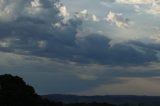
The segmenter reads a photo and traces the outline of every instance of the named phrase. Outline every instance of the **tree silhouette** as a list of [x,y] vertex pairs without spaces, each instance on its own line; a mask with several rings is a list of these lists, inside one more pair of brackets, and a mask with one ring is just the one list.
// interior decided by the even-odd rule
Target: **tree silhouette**
[[7,105],[7,106],[11,104],[14,105],[19,106],[17,105],[21,106],[19,105],[23,106],[21,105],[25,106],[24,105],[30,106],[34,105],[33,106],[41,101],[40,95],[39,97],[35,92],[34,88],[28,85],[24,82],[22,78],[16,76],[12,76],[7,74],[5,75],[0,75],[0,104]]
[[42,99],[41,96],[37,95],[33,87],[30,86],[25,83],[22,78],[18,77],[19,76],[14,76],[7,74],[3,75],[0,75],[0,106],[115,106],[107,103],[95,103],[97,102],[89,103],[82,103],[66,104],[61,103],[63,102],[58,102],[50,101],[46,99]]

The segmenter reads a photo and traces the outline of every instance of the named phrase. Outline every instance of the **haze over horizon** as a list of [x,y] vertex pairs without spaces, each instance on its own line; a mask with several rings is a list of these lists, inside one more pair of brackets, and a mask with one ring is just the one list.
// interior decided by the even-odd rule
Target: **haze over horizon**
[[156,0],[75,0],[0,0],[0,74],[6,74],[6,73],[20,76],[28,83],[33,86],[39,94],[66,94],[89,95],[151,95],[160,96],[160,23],[160,1]]

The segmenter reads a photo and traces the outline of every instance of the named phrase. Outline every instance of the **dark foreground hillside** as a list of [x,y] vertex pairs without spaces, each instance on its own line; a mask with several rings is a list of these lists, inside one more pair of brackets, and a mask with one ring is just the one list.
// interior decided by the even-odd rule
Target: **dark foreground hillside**
[[47,98],[52,101],[60,101],[66,103],[88,103],[95,102],[102,103],[106,102],[106,101],[110,103],[119,105],[123,104],[123,105],[125,104],[126,106],[126,104],[130,106],[130,105],[128,104],[132,104],[131,106],[160,106],[160,97],[158,96],[142,96],[126,95],[113,95],[97,96],[83,96],[71,95],[55,94],[50,95],[52,94],[48,95],[46,95],[42,97]]
[[6,74],[7,75],[0,75],[0,106],[116,106],[111,104],[105,103],[95,103],[97,102],[89,103],[80,103],[64,104],[61,102],[56,102],[52,101],[52,102],[46,99],[42,99],[38,94],[37,95],[33,87],[26,84],[23,80],[23,79],[17,76],[14,76]]

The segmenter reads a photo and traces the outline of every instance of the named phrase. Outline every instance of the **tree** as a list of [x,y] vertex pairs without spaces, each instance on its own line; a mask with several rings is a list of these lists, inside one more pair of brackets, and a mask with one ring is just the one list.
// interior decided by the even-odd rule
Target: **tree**
[[29,85],[26,84],[23,79],[17,76],[14,76],[7,74],[3,75],[0,75],[0,106],[116,106],[106,103],[95,103],[97,102],[89,103],[83,103],[65,104],[61,103],[63,102],[58,102],[50,101],[46,99],[42,99],[41,96],[37,95],[34,89],[34,88]]
[[41,100],[40,96],[38,96],[35,92],[34,88],[26,84],[23,80],[23,79],[17,76],[14,76],[6,74],[4,75],[0,75],[0,104],[6,105],[9,106],[7,105],[23,106],[21,105],[26,106],[33,106],[31,105],[36,106],[34,105],[41,102]]

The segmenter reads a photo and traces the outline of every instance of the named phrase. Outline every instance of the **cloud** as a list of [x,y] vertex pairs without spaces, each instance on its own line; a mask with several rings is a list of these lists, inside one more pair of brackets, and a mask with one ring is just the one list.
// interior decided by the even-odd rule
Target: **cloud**
[[99,21],[99,20],[96,15],[92,14],[90,14],[86,9],[84,10],[83,10],[79,12],[75,15],[76,17],[76,18],[89,21],[90,20],[94,21],[95,22]]
[[[27,0],[29,1],[21,0],[15,0],[14,2],[10,0],[2,0],[0,1],[1,5],[0,12],[1,12],[0,19],[2,21],[13,21],[19,18],[23,17],[27,17],[32,18],[41,19],[49,21],[55,21],[62,16],[62,18],[68,17],[69,15],[65,6],[60,3],[59,0],[45,0],[47,1],[39,0]],[[61,16],[58,16],[59,15]]]
[[[96,75],[96,73],[100,72],[94,65],[92,67],[83,65],[79,65],[72,62],[68,62],[59,60],[46,58],[33,56],[19,55],[11,53],[0,52],[0,58],[1,56],[0,65],[1,69],[0,73],[3,74],[9,73],[10,74],[18,75],[24,78],[27,82],[31,84],[35,87],[37,92],[41,94],[56,93],[65,93],[77,91],[90,88],[90,87],[95,85],[94,83],[90,84],[90,81],[95,79]],[[50,84],[51,82],[52,84],[52,85]]]
[[[130,64],[138,64],[136,65],[147,62],[152,61],[152,59],[156,61],[157,60],[154,51],[147,52],[148,50],[144,47],[145,48],[141,48],[140,44],[139,46],[132,46],[132,42],[130,45],[130,42],[126,43],[119,44],[115,45],[112,47],[110,45],[111,40],[108,38],[102,35],[92,34],[85,37],[79,38],[77,42],[80,47],[79,52],[83,54],[78,56],[82,56],[81,59],[85,58],[86,62],[93,62],[103,64],[114,64],[120,65],[125,64],[125,65],[129,63]],[[144,50],[144,53],[143,53],[139,50]],[[140,49],[137,48],[139,47]]]
[[126,4],[139,5],[148,4],[152,4],[158,1],[156,0],[100,0],[104,2],[108,2],[115,3],[113,2],[121,4]]
[[[78,31],[83,29],[82,26],[83,23],[98,21],[98,19],[92,14],[90,14],[86,9],[76,14],[72,17],[68,16],[69,12],[66,9],[66,7],[56,0],[45,0],[47,1],[39,0],[34,0],[26,1],[18,0],[14,2],[9,0],[10,1],[3,1],[4,5],[2,9],[9,8],[11,12],[9,14],[10,18],[6,20],[0,18],[0,50],[2,51],[19,54],[27,55],[31,55],[39,57],[44,57],[53,59],[57,59],[66,61],[70,61],[82,64],[99,64],[122,65],[136,65],[148,63],[153,61],[157,61],[157,57],[155,51],[151,49],[150,51],[144,47],[141,50],[136,48],[140,46],[130,46],[129,43],[121,43],[111,47],[111,43],[113,40],[108,37],[108,35],[89,32],[84,36],[77,37]],[[124,27],[122,28],[128,27],[130,21],[126,18],[123,18],[122,14],[114,13],[115,12],[110,12],[107,17],[107,21],[113,23],[119,27]],[[84,79],[86,75],[81,74]],[[91,79],[96,77],[90,76]],[[15,15],[15,18],[11,17]]]
[[[89,64],[81,64],[74,62],[62,60],[46,58],[42,57],[23,55],[16,54],[3,52],[0,52],[0,65],[1,69],[0,74],[8,73],[21,76],[22,77],[30,84],[33,85],[40,94],[57,93],[74,93],[82,94],[84,91],[86,95],[90,95],[94,93],[100,95],[103,90],[103,94],[107,93],[106,89],[105,91],[106,85],[108,89],[114,85],[118,88],[123,86],[124,89],[132,89],[132,87],[137,88],[140,84],[143,88],[143,86],[149,86],[150,84],[143,85],[142,83],[138,83],[138,85],[133,84],[137,81],[141,82],[143,79],[155,78],[157,79],[159,75],[159,63],[151,63],[139,66],[127,66],[111,65]],[[114,92],[116,88],[112,89],[109,89],[110,93],[114,94]],[[130,83],[129,82],[133,82],[134,83],[130,84],[134,86],[129,86],[125,85]],[[145,87],[142,89],[147,90],[148,88],[149,87]],[[95,89],[96,89],[96,92],[91,92]],[[155,79],[152,79],[154,83],[155,83]],[[118,90],[116,93],[120,93]],[[141,90],[140,93],[144,93]],[[136,80],[138,79],[142,79],[142,80]],[[86,92],[86,91],[90,91],[90,92]]]
[[117,3],[132,4],[149,4],[155,2],[157,0],[116,0]]
[[[115,2],[121,4],[133,5],[136,6],[136,12],[141,13],[143,12],[144,14],[144,12],[147,13],[151,14],[158,15],[160,14],[160,1],[156,0],[116,0],[112,1],[113,2]],[[110,0],[109,1],[107,0],[104,2],[111,2]]]
[[[45,44],[49,44],[55,40],[58,44],[58,42],[67,44],[74,42],[74,37],[76,33],[77,27],[82,24],[79,20],[75,19],[71,19],[65,20],[68,15],[66,8],[59,2],[55,0],[49,0],[45,1],[41,0],[37,0],[31,1],[33,0],[26,1],[24,0],[23,2],[19,0],[14,1],[3,1],[1,0],[5,5],[1,7],[1,13],[5,13],[0,16],[1,26],[0,24],[0,29],[4,31],[0,33],[1,42],[1,46],[5,47],[6,45],[6,49],[14,50],[23,49],[29,49],[25,51],[34,51],[35,49],[39,49],[38,46],[41,48]],[[7,8],[10,12],[8,13],[4,11],[3,10]],[[45,41],[45,43],[42,44],[42,41]],[[21,10],[20,12],[18,11]]]
[[159,44],[160,42],[160,35],[153,35],[155,36],[151,36],[151,38],[153,41],[153,43],[155,43]]
[[[117,27],[112,26],[100,19],[105,16],[96,13],[92,14],[88,8],[73,14],[69,11],[67,7],[58,0],[0,0],[0,60],[1,74],[8,73],[19,75],[23,77],[26,81],[31,83],[40,94],[57,93],[79,93],[85,92],[88,94],[92,93],[87,91],[97,91],[96,94],[99,94],[107,92],[105,88],[114,94],[117,89],[115,88],[123,87],[125,90],[130,89],[129,85],[139,82],[136,86],[131,86],[132,88],[141,87],[146,91],[148,86],[142,86],[143,81],[147,85],[152,83],[147,79],[151,77],[157,78],[159,75],[160,66],[159,68],[160,55],[159,57],[160,46],[158,42],[159,40],[159,35],[154,36],[148,29],[149,24],[145,24],[142,26],[147,26],[143,33],[140,23],[136,26],[130,28],[130,18],[125,18],[124,14],[128,17],[128,13],[110,11],[106,18],[106,20],[112,24],[115,24]],[[130,40],[130,38],[140,37],[144,38],[143,35],[152,36],[151,38],[155,43],[146,43],[138,41],[134,39]],[[136,4],[141,7],[143,1],[130,1],[122,3],[121,4]],[[122,10],[118,7],[115,7],[118,9],[113,11]],[[101,28],[104,29],[105,33],[101,32]],[[115,40],[120,43],[115,43],[112,45]],[[113,0],[106,0],[112,3]],[[153,86],[156,87],[154,80]],[[125,31],[122,35],[121,31]],[[135,14],[133,14],[133,20]],[[121,91],[117,91],[118,94]],[[115,35],[117,38],[114,39]],[[119,0],[118,6],[120,4]],[[127,92],[132,92],[128,90]],[[137,28],[138,25],[139,31]],[[122,42],[118,41],[122,40]]]
[[160,87],[158,83],[159,81],[159,77],[158,80],[152,80],[156,78],[119,78],[119,80],[123,80],[125,82],[112,84],[107,85],[107,83],[105,86],[105,84],[94,88],[87,91],[88,90],[79,93],[77,94],[84,95],[88,94],[91,95],[95,95],[97,94],[102,95],[106,95],[104,94],[109,95],[149,95],[158,96],[160,93],[158,90]]
[[123,18],[121,13],[115,13],[111,11],[110,11],[107,16],[105,20],[116,25],[117,27],[124,28],[129,26],[129,19],[127,18]]
[[159,15],[160,13],[160,1],[155,1],[147,12],[155,15]]

